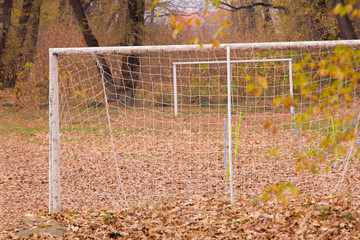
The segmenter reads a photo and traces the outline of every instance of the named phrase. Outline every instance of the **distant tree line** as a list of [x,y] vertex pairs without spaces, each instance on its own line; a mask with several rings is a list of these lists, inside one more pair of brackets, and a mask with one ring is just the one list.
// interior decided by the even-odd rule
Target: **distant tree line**
[[[200,12],[205,15],[207,11],[219,10],[231,23],[226,30],[231,37],[221,40],[234,42],[314,40],[359,39],[359,19],[353,17],[348,14],[334,15],[333,10],[337,4],[344,4],[344,0],[301,0],[297,1],[283,0],[235,0],[225,1],[215,0],[211,1],[205,0],[194,1],[190,9],[187,0],[182,1],[166,0],[159,1],[147,0],[117,0],[111,1],[89,0],[0,0],[0,83],[2,88],[14,88],[19,81],[26,81],[29,76],[29,68],[34,61],[38,41],[39,27],[42,19],[49,15],[55,15],[54,11],[42,9],[43,4],[53,6],[58,11],[56,16],[63,25],[70,23],[64,20],[69,13],[71,17],[78,25],[86,46],[95,47],[107,45],[128,46],[139,46],[145,44],[189,43],[189,39],[199,34],[202,42],[211,42],[212,33],[191,31],[183,30],[183,39],[180,35],[175,39],[171,38],[171,28],[166,25],[170,16],[180,17],[185,11]],[[99,70],[103,75],[110,99],[129,105],[133,104],[137,83],[140,60],[138,55],[131,54],[123,57],[122,64],[121,82],[115,83],[109,65],[103,56],[96,56],[99,63]],[[164,19],[164,21],[155,21],[156,16]],[[201,16],[194,14],[194,19]]]

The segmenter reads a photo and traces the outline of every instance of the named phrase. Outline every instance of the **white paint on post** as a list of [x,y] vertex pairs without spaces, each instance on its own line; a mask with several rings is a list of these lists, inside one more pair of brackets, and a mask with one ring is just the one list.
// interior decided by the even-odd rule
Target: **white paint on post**
[[176,65],[174,62],[173,67],[173,71],[174,87],[174,99],[175,117],[177,117],[178,113],[178,104],[177,87],[177,80],[176,69]]
[[[293,75],[292,60],[290,60],[289,63],[289,77],[290,91],[291,97],[294,101],[293,90]],[[296,117],[295,113],[295,109],[294,106],[291,106],[291,112],[294,118],[294,122],[295,130],[297,141],[299,151],[301,151],[300,143],[299,138],[298,130],[295,117]]]
[[61,197],[60,174],[60,145],[59,122],[59,98],[58,75],[58,60],[56,54],[50,50],[49,53],[49,84],[50,88],[49,95],[49,132],[50,130],[49,139],[49,146],[50,150],[49,159],[49,213],[59,212],[61,209]]
[[229,151],[228,152],[229,175],[230,187],[231,203],[234,204],[233,182],[233,176],[232,157],[232,136],[231,125],[232,127],[231,118],[231,91],[231,69],[230,46],[228,46],[227,49],[227,75],[228,105],[228,131],[229,135],[228,146]]
[[[292,100],[293,98],[293,80],[292,65],[292,60],[290,60],[289,63],[289,77],[290,89],[290,93]],[[294,108],[295,107],[291,106],[291,111],[293,115],[295,115]]]
[[[291,58],[286,58],[282,59],[261,59],[243,60],[231,60],[230,63],[249,63],[268,62],[286,62],[291,61]],[[172,64],[177,65],[183,65],[208,64],[226,64],[229,62],[227,61],[196,61],[198,62],[192,61],[194,62],[175,62]]]

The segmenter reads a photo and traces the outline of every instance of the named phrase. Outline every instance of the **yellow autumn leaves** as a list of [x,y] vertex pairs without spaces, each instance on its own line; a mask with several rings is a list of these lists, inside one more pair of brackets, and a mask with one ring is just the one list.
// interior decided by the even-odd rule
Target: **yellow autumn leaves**
[[279,184],[274,184],[269,186],[265,189],[265,193],[263,194],[262,199],[265,201],[269,200],[269,197],[272,195],[280,199],[283,205],[287,205],[288,204],[287,195],[291,194],[292,195],[298,195],[300,191],[299,190],[297,187],[288,182],[283,182]]
[[360,10],[356,8],[354,8],[354,4],[355,5],[357,1],[356,0],[352,0],[347,4],[337,4],[333,11],[336,15],[338,15],[343,16],[347,14],[351,14],[352,17],[355,17],[360,18]]
[[[249,93],[253,96],[259,96],[263,94],[264,90],[268,90],[268,82],[266,78],[262,76],[257,76],[255,81],[253,82],[249,82],[253,79],[250,75],[246,77],[245,76],[245,81],[251,83],[248,83],[246,88],[246,92]],[[292,99],[294,98],[289,94],[290,95],[284,97],[282,96],[276,97],[273,102],[273,106],[277,106],[281,103],[283,103],[286,108],[290,109],[290,107],[295,105],[297,101],[297,100]]]
[[[264,89],[268,89],[268,83],[265,77],[261,76],[257,76],[256,81],[256,83],[254,82],[249,83],[247,86],[247,92],[252,94],[254,96],[260,96],[263,92]],[[249,81],[253,79],[252,78],[251,76],[247,76],[245,79],[245,81]]]
[[[251,94],[253,96],[261,96],[265,90],[269,89],[268,88],[268,82],[266,78],[262,76],[257,76],[255,81],[251,82],[250,81],[254,78],[250,75],[249,75],[245,77],[245,81],[251,83],[248,83],[246,88],[246,92]],[[286,108],[289,109],[297,103],[297,99],[293,99],[293,98],[290,94],[286,96],[280,96],[276,97],[273,101],[273,106],[277,106],[282,103],[283,103]],[[265,126],[265,128],[269,128],[267,127]]]

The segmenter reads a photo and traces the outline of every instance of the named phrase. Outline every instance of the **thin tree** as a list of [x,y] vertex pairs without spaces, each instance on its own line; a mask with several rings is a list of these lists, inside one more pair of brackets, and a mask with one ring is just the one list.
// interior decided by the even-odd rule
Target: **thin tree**
[[3,82],[5,87],[10,87],[12,86],[8,86],[5,82],[4,84],[4,64],[2,59],[5,51],[7,35],[9,27],[11,23],[11,12],[13,5],[13,1],[11,0],[2,0],[0,3],[1,14],[0,15],[0,66],[1,82]]
[[[103,56],[96,56],[98,61],[101,63],[104,74],[105,84],[107,91],[107,95],[110,101],[116,101],[124,105],[132,106],[135,102],[135,93],[138,80],[139,82],[140,59],[138,55],[133,54],[122,57],[122,76],[120,84],[117,84],[114,80],[109,65]],[[138,46],[142,45],[145,8],[145,0],[127,0],[127,11],[124,37],[122,43],[119,45],[130,46]],[[81,32],[88,47],[98,47],[99,44],[91,28],[80,0],[69,0],[77,20],[81,28]]]
[[18,32],[17,30],[20,40],[20,48],[22,48],[24,44],[26,35],[28,28],[28,23],[31,15],[32,15],[31,11],[34,3],[34,0],[24,0],[21,15],[19,19],[19,27]]
[[[138,46],[142,45],[143,40],[145,5],[145,0],[127,0],[127,11],[125,27],[125,32],[123,41],[122,45],[127,46]],[[121,95],[121,102],[126,105],[132,106],[135,102],[135,94],[138,81],[139,83],[140,60],[140,56],[135,54],[129,54],[131,55],[124,56],[122,60],[122,70]]]
[[[32,49],[36,49],[37,39],[38,34],[39,30],[40,17],[40,13],[42,2],[42,0],[24,0],[21,14],[18,23],[19,26],[16,29],[17,35],[18,33],[19,42],[17,54],[14,55],[8,66],[8,72],[5,78],[6,85],[10,87],[14,87],[19,79],[19,73],[26,72],[26,74],[22,78],[26,79],[28,75],[25,69],[25,64],[28,62],[34,62],[34,57],[35,51]],[[25,45],[26,39],[29,40],[26,47]]]
[[[336,18],[338,23],[339,31],[340,29],[340,34],[342,39],[358,39],[355,30],[348,14],[346,14],[342,16],[340,14],[336,14]],[[331,0],[331,2],[330,2],[333,6],[334,7],[338,4],[343,4],[344,6],[344,0]]]
[[30,28],[28,30],[29,34],[29,38],[25,47],[24,43],[23,42],[23,47],[24,51],[26,47],[26,49],[27,55],[26,55],[21,59],[24,67],[25,63],[29,63],[34,62],[34,57],[35,53],[34,49],[36,49],[38,37],[40,21],[41,8],[43,1],[44,0],[36,0],[32,8],[32,19]]
[[[69,0],[70,4],[71,5],[76,18],[79,24],[85,42],[88,47],[99,47],[99,44],[91,28],[84,9],[80,0]],[[105,86],[107,90],[107,96],[109,101],[118,101],[119,97],[117,93],[117,89],[116,84],[113,78],[110,67],[103,55],[96,55],[97,60],[101,63],[102,72],[98,65],[99,74],[103,74],[103,78],[105,82]]]
[[80,0],[69,0],[70,4],[71,5],[76,18],[80,26],[83,37],[88,47],[99,47],[99,44],[95,36],[92,31],[90,26],[86,15],[84,9]]

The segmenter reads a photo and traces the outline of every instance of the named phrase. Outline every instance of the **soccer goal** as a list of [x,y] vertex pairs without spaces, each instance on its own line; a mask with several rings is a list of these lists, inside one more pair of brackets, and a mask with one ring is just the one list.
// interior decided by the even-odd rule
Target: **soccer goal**
[[[235,201],[239,197],[255,198],[261,196],[266,186],[286,181],[298,186],[303,191],[311,194],[332,191],[336,185],[344,192],[360,191],[358,159],[359,155],[358,136],[342,142],[328,153],[321,148],[325,140],[332,141],[345,130],[350,129],[353,135],[357,135],[359,100],[359,87],[350,88],[345,97],[340,93],[332,92],[333,79],[319,70],[326,59],[336,56],[336,48],[341,45],[349,47],[355,51],[360,48],[360,41],[331,41],[324,42],[255,43],[249,44],[223,44],[218,49],[206,44],[202,47],[191,45],[50,49],[50,112],[49,212],[59,211],[62,207],[101,207],[111,208],[157,204],[162,202],[183,200],[192,195],[203,195]],[[321,154],[326,169],[316,174],[296,170],[297,166],[305,166],[312,155]],[[353,80],[349,74],[342,79],[345,86],[352,86]],[[355,74],[359,71],[359,63],[350,63]],[[334,108],[328,107],[329,100],[338,103]],[[306,84],[300,85],[303,78],[307,79]],[[350,121],[343,121],[347,116],[352,117]],[[305,91],[311,91],[312,95],[308,96]]]

